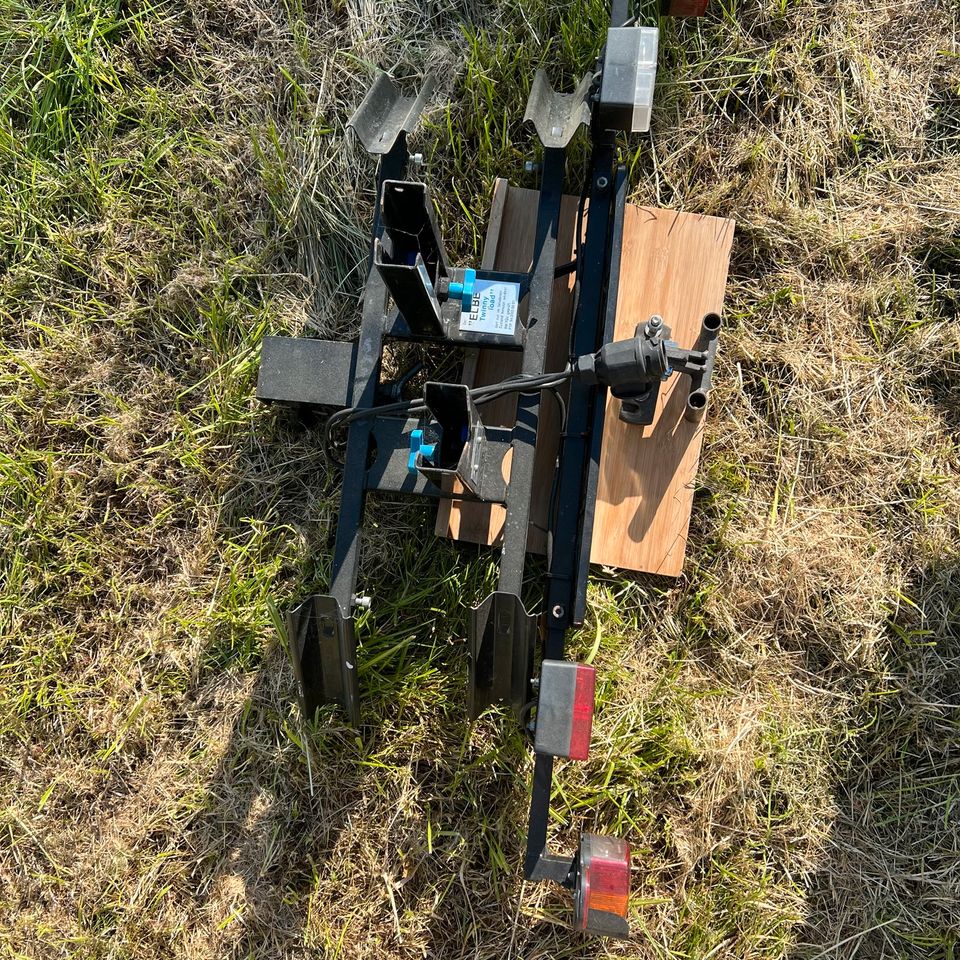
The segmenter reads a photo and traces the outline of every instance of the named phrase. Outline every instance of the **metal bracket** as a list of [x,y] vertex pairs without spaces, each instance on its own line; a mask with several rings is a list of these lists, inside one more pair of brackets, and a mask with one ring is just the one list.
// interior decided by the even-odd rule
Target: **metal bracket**
[[342,705],[354,726],[359,725],[359,695],[356,667],[356,644],[353,618],[344,616],[339,604],[334,597],[327,595],[313,595],[287,613],[287,626],[293,669],[299,684],[304,716],[311,720],[320,706],[333,703]]
[[468,696],[468,714],[473,720],[488,706],[497,702],[508,702],[519,716],[529,699],[534,649],[536,638],[537,614],[528,614],[519,596],[505,591],[495,591],[471,611],[469,643],[470,651]]
[[439,498],[478,499],[487,503],[503,503],[506,495],[506,484],[502,471],[502,462],[511,447],[511,433],[508,429],[482,426],[484,452],[480,461],[479,490],[475,496],[470,490],[457,490],[451,485],[439,485],[421,469],[411,473],[409,469],[410,436],[413,431],[422,427],[419,418],[377,417],[371,425],[371,437],[373,441],[373,461],[368,468],[365,480],[366,489]]
[[572,889],[574,881],[576,868],[576,857],[570,857],[544,852],[540,857],[535,867],[528,878],[535,882],[552,881],[568,889]]
[[410,181],[384,181],[380,198],[381,220],[385,233],[374,243],[374,263],[388,287],[395,304],[411,329],[419,334],[438,335],[443,333],[437,289],[438,282],[449,275],[451,268],[442,242],[427,188],[424,184]]
[[420,115],[434,87],[434,78],[428,77],[415,97],[409,98],[401,96],[399,87],[386,72],[379,74],[358,108],[347,122],[347,126],[354,130],[368,153],[374,155],[388,154],[402,132],[411,133],[415,129]]
[[357,347],[355,343],[300,337],[266,336],[263,340],[257,386],[257,399],[267,402],[276,402],[313,407],[329,406],[342,408],[348,406],[350,389],[356,365]]
[[591,110],[588,100],[593,78],[591,73],[584,74],[574,94],[560,94],[554,90],[544,70],[538,70],[534,78],[524,115],[524,122],[533,125],[543,146],[550,148],[565,148],[581,125],[590,124]]
[[656,382],[651,384],[644,394],[638,397],[626,397],[620,399],[620,411],[618,419],[625,423],[643,426],[652,424],[656,414],[656,410],[660,389],[660,383]]
[[720,315],[716,313],[708,313],[703,317],[700,341],[697,346],[706,346],[703,350],[703,361],[686,370],[691,379],[691,386],[685,409],[685,418],[692,422],[699,422],[704,416],[712,383],[712,378],[718,344],[718,337],[722,322]]
[[[439,300],[441,331],[417,331],[398,308],[388,319],[385,335],[395,339],[444,342],[464,346],[482,346],[486,348],[514,350],[523,349],[529,331],[520,318],[521,303],[530,293],[530,274],[452,267],[447,277],[438,280],[435,292]],[[468,273],[472,274],[474,284],[490,281],[500,284],[515,284],[519,289],[517,295],[518,312],[513,331],[492,332],[460,327],[466,311],[466,302],[462,296],[451,295],[450,289],[456,282],[463,286],[464,278]],[[427,320],[432,324],[432,306]]]
[[468,386],[464,384],[429,382],[424,386],[425,402],[440,428],[440,436],[432,460],[425,460],[421,453],[417,455],[416,466],[418,472],[443,489],[444,481],[457,480],[473,494],[479,497],[485,447],[486,435]]

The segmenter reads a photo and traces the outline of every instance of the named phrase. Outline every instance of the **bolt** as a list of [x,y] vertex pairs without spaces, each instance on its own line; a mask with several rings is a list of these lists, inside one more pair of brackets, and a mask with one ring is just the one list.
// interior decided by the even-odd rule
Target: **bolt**
[[422,153],[415,153],[409,158],[414,165],[421,166],[424,164],[424,159]]
[[353,605],[369,611],[371,605],[371,598],[368,596],[354,595],[353,600]]
[[609,184],[609,179],[605,176],[599,176],[596,182],[597,187],[602,190],[607,188]]
[[563,606],[558,604],[553,607],[552,612],[552,616],[556,619],[560,619],[564,616],[565,610]]
[[541,168],[541,164],[530,160],[524,162],[524,168],[525,172],[530,173],[538,172]]
[[667,330],[661,317],[655,315],[650,318],[644,326],[643,330],[646,337],[653,339],[662,339],[666,334]]

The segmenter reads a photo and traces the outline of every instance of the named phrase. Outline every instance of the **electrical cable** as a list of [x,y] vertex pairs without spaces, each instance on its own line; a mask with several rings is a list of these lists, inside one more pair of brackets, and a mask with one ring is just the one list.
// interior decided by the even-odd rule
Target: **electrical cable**
[[[546,390],[554,391],[572,378],[574,371],[569,367],[563,371],[534,376],[526,375],[517,375],[500,382],[470,389],[469,396],[478,405],[489,402],[511,393],[529,394]],[[351,407],[337,412],[329,417],[324,429],[324,448],[328,459],[336,465],[343,466],[343,462],[334,453],[333,435],[337,429],[356,420],[393,414],[404,414],[408,416],[426,412],[428,408],[423,398],[364,408]],[[566,414],[562,398],[558,397],[561,402],[561,416],[565,422]]]
[[[574,280],[571,315],[572,320],[576,318],[580,299],[580,268],[583,239],[583,230],[586,202],[588,198],[591,179],[588,175],[584,180],[578,203],[576,224],[574,240]],[[573,360],[573,341],[575,325],[572,321],[570,325],[568,348],[568,353],[571,363]]]

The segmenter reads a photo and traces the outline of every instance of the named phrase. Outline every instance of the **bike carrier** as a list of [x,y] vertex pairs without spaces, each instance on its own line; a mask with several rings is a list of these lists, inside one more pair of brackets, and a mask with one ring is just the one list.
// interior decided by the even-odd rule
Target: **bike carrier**
[[[595,934],[628,937],[629,847],[622,841],[584,833],[575,855],[558,856],[546,848],[554,757],[586,759],[593,716],[595,676],[593,668],[564,660],[565,632],[583,623],[607,388],[622,401],[621,416],[630,422],[649,422],[661,380],[678,371],[691,376],[688,416],[701,417],[709,389],[720,319],[712,314],[705,319],[703,350],[680,350],[660,317],[649,318],[631,340],[613,343],[627,184],[626,168],[617,162],[617,134],[646,128],[652,96],[657,30],[627,26],[626,3],[616,3],[605,49],[615,68],[602,57],[570,96],[555,92],[541,71],[535,76],[524,119],[534,127],[544,148],[532,265],[524,274],[454,267],[444,251],[426,184],[407,179],[407,133],[412,131],[433,87],[429,82],[411,99],[382,73],[348,124],[379,162],[378,193],[358,343],[282,337],[265,337],[257,393],[260,400],[335,411],[327,429],[346,429],[341,499],[328,594],[310,596],[287,615],[290,648],[304,712],[310,718],[322,704],[339,704],[355,726],[361,721],[353,614],[369,601],[357,595],[360,529],[368,490],[478,500],[506,506],[498,587],[472,611],[469,628],[468,713],[473,719],[491,704],[506,703],[534,731],[535,765],[524,873],[529,880],[555,880],[573,892],[575,927]],[[570,365],[559,378],[568,389],[551,516],[543,615],[528,612],[521,600],[542,389],[557,389],[545,367],[567,146],[581,126],[589,126],[592,149],[582,204],[589,204],[585,235],[576,238],[577,299],[570,331]],[[520,351],[521,379],[472,390],[463,384],[428,382],[421,402],[401,400],[401,383],[381,384],[381,352],[390,338]],[[498,390],[518,393],[513,428],[486,426],[478,407]],[[509,483],[502,480],[501,463],[512,450]],[[539,679],[533,675],[539,632],[541,660]]]

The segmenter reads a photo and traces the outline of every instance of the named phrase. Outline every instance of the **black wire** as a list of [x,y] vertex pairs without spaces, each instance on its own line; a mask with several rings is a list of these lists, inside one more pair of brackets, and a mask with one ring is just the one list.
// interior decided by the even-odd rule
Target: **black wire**
[[561,438],[566,429],[567,419],[567,405],[558,387],[548,388],[550,393],[555,399],[558,405],[560,417],[560,429],[559,433]]
[[[324,429],[324,449],[329,460],[341,468],[345,463],[334,453],[333,432],[342,425],[348,424],[360,419],[393,414],[404,414],[408,416],[425,412],[428,408],[424,400],[418,399],[365,408],[347,408],[330,415]],[[489,402],[511,393],[529,394],[545,390],[555,391],[572,377],[573,371],[569,368],[561,372],[550,373],[537,376],[517,375],[501,382],[470,389],[469,394],[477,405]],[[562,419],[566,418],[565,406],[558,394],[554,394],[560,402]]]
[[[558,410],[560,417],[560,433],[562,434],[566,427],[567,409],[565,401],[560,391],[561,384],[555,384],[541,387],[536,390],[526,389],[515,391],[525,395],[529,395],[543,390],[553,396],[558,406]],[[490,402],[498,397],[490,397],[475,400],[476,405],[481,405],[485,403]]]

